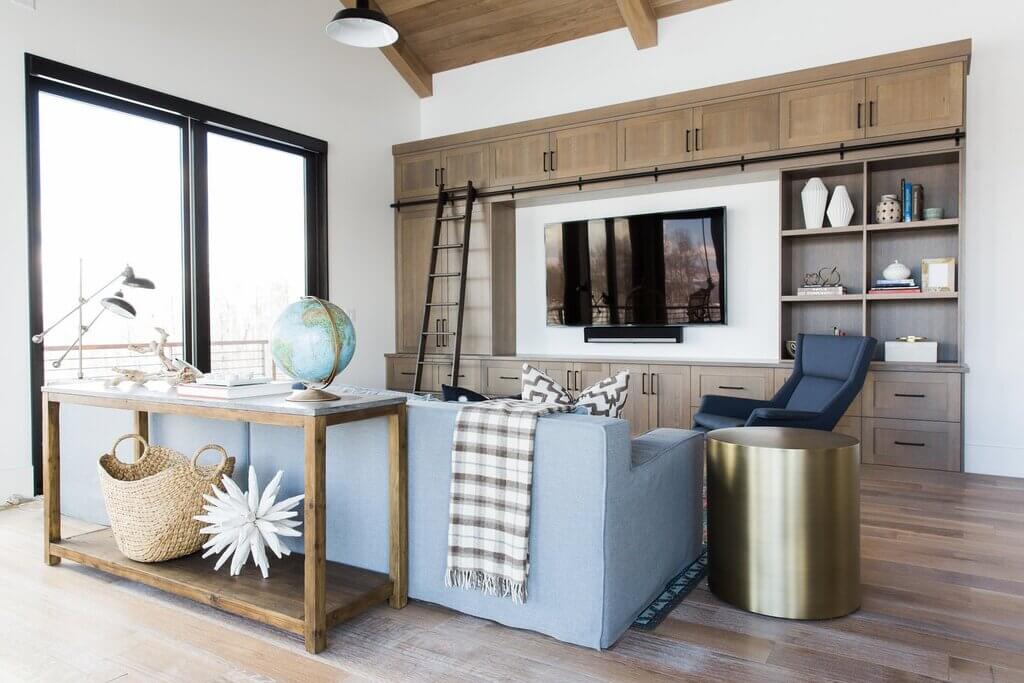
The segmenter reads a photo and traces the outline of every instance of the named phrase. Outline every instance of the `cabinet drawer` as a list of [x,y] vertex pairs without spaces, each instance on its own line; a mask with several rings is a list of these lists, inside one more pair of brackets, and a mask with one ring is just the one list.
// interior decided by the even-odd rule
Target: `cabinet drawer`
[[483,369],[483,376],[485,381],[482,392],[490,396],[504,396],[521,395],[522,379],[521,363],[517,361],[512,362],[486,363]]
[[[480,361],[462,361],[460,363],[458,387],[473,390],[471,391],[481,392],[481,365]],[[438,367],[439,379],[439,384],[451,384],[451,370],[450,366],[440,367]]]
[[[778,368],[774,370],[774,385],[772,391],[773,396],[781,389],[792,373],[791,368]],[[858,417],[862,415],[862,405],[863,389],[854,399],[844,414],[842,418]],[[857,438],[860,438],[858,434]]]
[[960,424],[948,422],[918,421],[877,418],[865,418],[863,422],[862,459],[865,463],[954,471],[961,471],[961,457]]
[[717,395],[764,400],[769,397],[771,368],[716,367],[694,367],[691,371],[691,403],[696,406],[705,395]]
[[961,375],[952,373],[870,372],[865,382],[863,416],[956,422],[961,420]]
[[[386,376],[387,389],[398,391],[412,392],[414,388],[416,365],[416,357],[404,357],[400,358],[391,358],[387,360]],[[437,380],[437,366],[424,366],[424,375],[421,384],[421,391],[428,392],[440,392],[440,386]]]

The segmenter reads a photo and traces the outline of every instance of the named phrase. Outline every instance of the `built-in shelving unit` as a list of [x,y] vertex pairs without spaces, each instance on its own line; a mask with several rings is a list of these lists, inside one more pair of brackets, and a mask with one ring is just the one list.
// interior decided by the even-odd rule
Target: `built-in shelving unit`
[[[830,333],[836,325],[849,334],[869,334],[881,342],[908,335],[924,336],[939,342],[939,363],[960,363],[963,359],[960,300],[963,186],[962,149],[955,147],[947,150],[918,152],[785,170],[781,172],[780,346],[786,359],[785,342],[800,333]],[[896,259],[910,267],[912,275],[921,285],[921,259],[949,257],[956,258],[957,291],[948,292],[868,294],[886,266]],[[830,227],[826,216],[824,228],[805,228],[800,192],[811,177],[820,177],[831,193],[838,184],[845,184],[856,209],[850,226]],[[900,180],[923,185],[926,207],[942,207],[944,218],[885,224],[874,223],[874,207],[883,194],[899,194]],[[804,274],[837,266],[847,294],[824,296],[797,296]],[[884,351],[880,343],[875,360],[882,360]]]

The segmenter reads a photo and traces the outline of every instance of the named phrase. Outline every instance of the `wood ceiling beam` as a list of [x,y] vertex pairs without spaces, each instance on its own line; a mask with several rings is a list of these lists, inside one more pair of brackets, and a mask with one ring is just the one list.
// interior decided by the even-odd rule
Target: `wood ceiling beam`
[[649,0],[617,0],[618,7],[626,26],[629,30],[637,49],[644,49],[656,46],[658,41],[657,17]]
[[[403,39],[400,32],[398,41],[392,45],[380,48],[381,52],[409,85],[417,95],[423,98],[432,96],[432,73]],[[344,7],[354,7],[356,4],[355,0],[339,0]],[[374,0],[370,0],[369,6],[376,11],[382,11]]]

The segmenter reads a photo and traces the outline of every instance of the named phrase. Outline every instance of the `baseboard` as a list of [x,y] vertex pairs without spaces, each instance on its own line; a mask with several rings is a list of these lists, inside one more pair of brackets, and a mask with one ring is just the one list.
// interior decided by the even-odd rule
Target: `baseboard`
[[1010,446],[1002,446],[966,443],[965,448],[965,471],[971,473],[1024,478],[1024,447]]
[[12,494],[19,494],[30,498],[33,494],[33,466],[25,466],[10,468],[0,468],[0,503]]

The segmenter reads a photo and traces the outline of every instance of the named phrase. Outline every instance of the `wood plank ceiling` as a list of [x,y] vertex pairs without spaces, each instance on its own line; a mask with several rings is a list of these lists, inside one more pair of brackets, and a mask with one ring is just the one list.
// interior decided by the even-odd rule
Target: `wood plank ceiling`
[[[371,6],[385,13],[400,34],[399,42],[381,50],[421,98],[432,95],[432,74],[599,33],[627,27],[637,48],[642,49],[657,45],[657,19],[717,4],[727,0],[371,0]],[[355,6],[355,0],[340,0],[344,6]]]

